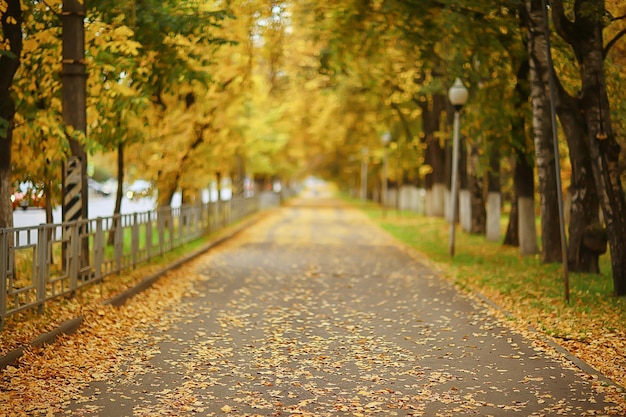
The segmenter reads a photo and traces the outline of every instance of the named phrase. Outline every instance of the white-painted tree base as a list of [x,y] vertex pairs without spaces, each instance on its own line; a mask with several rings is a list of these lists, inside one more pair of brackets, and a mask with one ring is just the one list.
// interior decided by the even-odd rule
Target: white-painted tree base
[[487,199],[487,203],[486,236],[487,240],[496,242],[501,240],[501,227],[500,223],[501,211],[501,194],[496,192],[489,192]]
[[520,254],[524,256],[537,254],[539,251],[537,240],[537,236],[535,218],[534,198],[519,198],[518,203]]

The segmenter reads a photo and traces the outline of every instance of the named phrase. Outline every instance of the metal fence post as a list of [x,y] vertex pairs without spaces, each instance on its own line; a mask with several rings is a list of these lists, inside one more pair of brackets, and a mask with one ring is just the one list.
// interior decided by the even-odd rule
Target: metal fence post
[[132,265],[134,269],[137,264],[137,255],[139,248],[139,232],[138,217],[138,213],[133,213],[133,220],[131,236],[131,245]]
[[213,203],[209,200],[206,207],[207,215],[207,219],[206,234],[209,235],[213,230],[212,223],[213,215],[212,211],[213,207]]
[[36,258],[33,266],[35,270],[33,275],[36,282],[36,286],[38,309],[39,314],[43,314],[46,296],[47,267],[48,264],[47,259],[47,235],[46,226],[42,224],[37,229],[37,237]]
[[206,220],[205,211],[204,209],[205,205],[200,199],[200,201],[197,206],[198,226],[198,234],[200,235],[204,235],[206,231]]
[[95,254],[94,258],[95,278],[98,281],[102,278],[102,268],[104,253],[105,244],[104,239],[103,220],[100,216],[96,220],[96,231],[94,239],[94,250]]
[[158,243],[159,255],[162,256],[164,252],[164,239],[165,241],[164,233],[164,210],[163,208],[159,208],[157,214],[157,225],[158,239]]
[[115,217],[114,224],[116,225],[114,237],[114,253],[115,263],[116,267],[115,272],[119,274],[122,269],[122,263],[124,232],[124,228],[122,222],[122,216],[118,213]]
[[[181,206],[179,210],[178,229],[179,242],[182,244],[182,243],[186,242],[185,233],[185,229],[187,225],[188,221],[187,220],[187,215],[188,211],[186,207],[182,206]],[[173,219],[172,222],[173,224]]]
[[146,234],[145,232],[146,240],[146,252],[147,260],[151,260],[152,238],[153,226],[152,215],[152,211],[147,212]]
[[78,229],[78,223],[74,221],[70,223],[66,226],[68,230],[69,248],[69,269],[70,289],[73,293],[78,287],[79,256],[80,241],[80,237]]
[[6,313],[7,299],[7,283],[8,249],[7,234],[4,229],[0,229],[0,330],[2,330],[4,325],[4,318]]
[[173,250],[175,248],[175,244],[174,223],[173,209],[170,207],[166,209],[167,213],[168,226],[170,243],[169,250]]

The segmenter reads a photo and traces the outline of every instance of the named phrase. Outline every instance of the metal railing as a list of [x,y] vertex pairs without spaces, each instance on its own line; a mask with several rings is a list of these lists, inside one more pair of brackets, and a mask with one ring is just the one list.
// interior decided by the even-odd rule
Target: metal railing
[[57,224],[42,224],[38,226],[0,229],[0,330],[8,316],[30,309],[37,309],[39,313],[43,313],[46,302],[62,296],[73,296],[78,289],[95,284],[110,275],[134,268],[138,265],[220,229],[258,210],[259,198],[253,197],[196,205],[185,205],[175,208],[162,208],[157,210]]

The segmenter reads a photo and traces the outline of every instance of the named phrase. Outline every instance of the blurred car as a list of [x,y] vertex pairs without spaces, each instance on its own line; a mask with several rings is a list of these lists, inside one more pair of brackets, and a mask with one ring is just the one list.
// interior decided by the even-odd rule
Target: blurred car
[[45,208],[45,199],[43,189],[35,187],[31,181],[19,183],[11,196],[13,210],[15,210],[19,207],[25,210],[30,207],[41,208]]
[[111,188],[102,183],[101,183],[97,181],[92,178],[88,178],[88,188],[96,193],[101,195],[103,196],[107,196],[111,195]]
[[150,182],[143,180],[136,180],[126,188],[126,197],[130,200],[146,197],[152,194],[152,185]]

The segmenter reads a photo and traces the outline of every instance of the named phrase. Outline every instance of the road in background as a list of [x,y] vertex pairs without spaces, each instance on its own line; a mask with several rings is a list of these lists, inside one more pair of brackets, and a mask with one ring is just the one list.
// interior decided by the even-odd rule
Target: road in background
[[[108,217],[113,215],[115,204],[115,195],[103,196],[96,194],[89,194],[89,218]],[[25,210],[18,209],[13,212],[14,227],[22,227],[35,226],[46,222],[45,214],[45,210],[36,208],[29,208]],[[131,200],[123,196],[121,210],[122,214],[137,212],[143,212],[151,210],[155,207],[155,199],[150,197],[135,199]],[[53,217],[54,223],[61,223],[62,219],[62,211],[60,206],[53,208]]]
[[[109,217],[113,215],[115,204],[115,194],[106,196],[93,192],[89,192],[89,206],[88,210],[90,218]],[[14,211],[14,227],[23,227],[36,226],[46,222],[45,214],[45,210],[32,207],[24,210],[18,209]],[[156,207],[156,198],[151,196],[130,199],[123,195],[122,202],[121,213],[126,214],[138,212],[144,212],[152,210]],[[204,202],[208,202],[210,194],[211,201],[217,201],[217,190],[214,186],[209,195],[209,190],[203,190],[202,199]],[[62,211],[60,206],[53,208],[53,223],[62,223]],[[172,207],[180,207],[181,203],[181,193],[175,193],[172,200]],[[227,200],[231,198],[230,190],[225,188],[222,192],[222,199]]]

